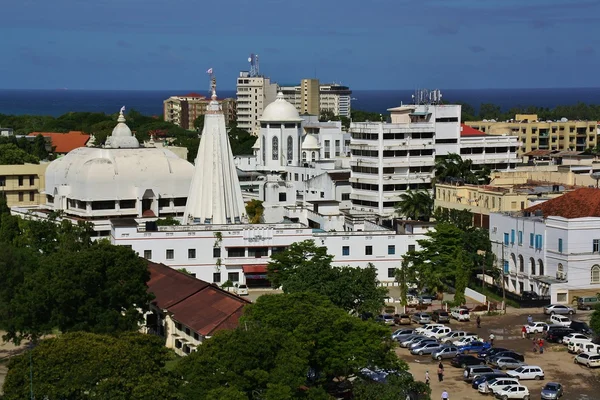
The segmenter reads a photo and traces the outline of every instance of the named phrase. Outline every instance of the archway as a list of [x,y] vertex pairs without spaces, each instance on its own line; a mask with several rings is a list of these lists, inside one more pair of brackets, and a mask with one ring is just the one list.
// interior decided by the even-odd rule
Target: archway
[[530,258],[530,274],[532,275],[536,275],[536,264],[534,258]]
[[519,255],[519,272],[524,273],[524,259],[522,255]]
[[544,265],[542,260],[540,259],[538,259],[538,264],[539,270],[538,268],[539,275],[544,275]]
[[514,271],[516,272],[517,265],[516,256],[514,253],[511,253],[511,255],[510,259],[511,263],[510,266],[509,271]]

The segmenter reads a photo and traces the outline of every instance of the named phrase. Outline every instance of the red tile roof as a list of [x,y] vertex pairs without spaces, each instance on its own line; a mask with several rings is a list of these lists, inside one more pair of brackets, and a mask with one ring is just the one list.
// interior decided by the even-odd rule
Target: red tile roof
[[159,307],[172,313],[175,320],[189,327],[195,331],[205,336],[210,336],[217,331],[236,328],[244,307],[250,302],[215,286],[173,269],[165,265],[148,262],[151,277],[148,283],[148,290],[155,295],[154,303]]
[[556,216],[570,219],[574,218],[595,217],[600,217],[600,189],[594,188],[580,188],[556,198],[549,200],[537,205],[528,208],[522,211],[533,213],[541,209],[543,217]]
[[71,131],[67,133],[47,132],[32,132],[27,136],[36,136],[41,134],[42,136],[51,138],[53,148],[55,153],[65,154],[77,148],[85,146],[91,136],[80,131]]
[[484,136],[487,134],[483,132],[464,124],[461,124],[461,131],[460,136],[463,137]]
[[197,98],[206,98],[206,96],[199,94],[195,92],[193,92],[183,95],[177,97],[180,97]]

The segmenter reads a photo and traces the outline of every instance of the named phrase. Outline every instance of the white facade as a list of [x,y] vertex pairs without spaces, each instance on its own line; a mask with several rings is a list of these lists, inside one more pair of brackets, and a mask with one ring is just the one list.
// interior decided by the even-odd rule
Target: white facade
[[275,101],[277,93],[277,83],[271,83],[270,79],[263,76],[250,76],[249,72],[242,71],[239,75],[236,88],[237,104],[237,127],[244,129],[253,134],[257,134],[260,125],[259,118],[263,113],[263,111],[271,102]]
[[492,169],[504,170],[511,169],[515,169],[517,165],[521,163],[522,159],[518,157],[517,152],[521,145],[518,136],[489,135],[483,134],[476,136],[469,136],[461,135],[460,140],[460,155],[465,159],[470,159],[476,165],[486,165]]

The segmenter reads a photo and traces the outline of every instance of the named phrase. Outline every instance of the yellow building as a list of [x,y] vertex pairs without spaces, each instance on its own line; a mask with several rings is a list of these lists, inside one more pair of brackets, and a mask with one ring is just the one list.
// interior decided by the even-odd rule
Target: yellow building
[[[163,101],[163,108],[164,120],[175,124],[187,130],[194,130],[194,123],[197,118],[206,114],[207,107],[211,100],[205,96],[195,93],[190,93],[182,96],[172,96]],[[236,119],[236,100],[231,98],[217,99],[222,108],[227,126]]]
[[49,163],[41,163],[39,164],[7,165],[0,165],[0,194],[6,196],[8,207],[19,206],[28,206],[37,205],[45,203],[45,197],[41,193],[45,185],[45,172]]
[[320,115],[320,85],[318,79],[302,79],[300,87],[300,94],[301,98],[300,103],[300,114]]
[[520,158],[526,153],[536,150],[563,150],[582,151],[597,145],[598,121],[570,121],[566,120],[556,121],[539,121],[537,114],[517,114],[514,120],[501,122],[492,121],[470,121],[465,124],[483,132],[494,135],[511,135],[518,136],[522,144],[518,152]]

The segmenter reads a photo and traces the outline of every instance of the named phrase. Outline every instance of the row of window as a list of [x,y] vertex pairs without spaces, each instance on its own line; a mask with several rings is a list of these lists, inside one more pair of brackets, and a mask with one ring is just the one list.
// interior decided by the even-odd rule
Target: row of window
[[[226,249],[227,251],[227,257],[231,258],[252,257],[259,258],[268,256],[269,252],[269,247],[231,247]],[[168,260],[175,260],[175,249],[166,249],[165,254],[165,258]],[[197,250],[194,248],[188,248],[188,259],[196,259],[197,255]],[[221,247],[213,247],[213,258],[220,258],[222,254]],[[285,250],[286,246],[281,246],[277,247],[271,247],[271,255]],[[143,253],[145,259],[152,259],[153,254],[151,250],[144,250]]]
[[[396,253],[396,249],[395,245],[388,245],[387,252],[388,255],[395,255]],[[350,246],[342,246],[342,256],[350,256]],[[369,245],[368,244],[365,248],[364,255],[373,255],[373,246]],[[409,245],[408,247],[408,251],[415,251],[415,245]]]
[[[18,186],[24,186],[24,183],[26,179],[30,180],[29,181],[29,186],[34,186],[35,184],[35,175],[31,175],[26,178],[25,176],[18,176]],[[6,186],[7,176],[0,176],[0,187],[2,187]]]
[[[506,246],[515,244],[515,239],[518,234],[518,245],[521,246],[523,245],[523,232],[521,231],[516,232],[513,228],[510,233],[504,233],[504,245]],[[541,250],[543,247],[543,235],[539,234],[530,233],[529,238],[529,247],[535,248],[537,250]],[[561,240],[560,245],[562,249],[562,238]]]

